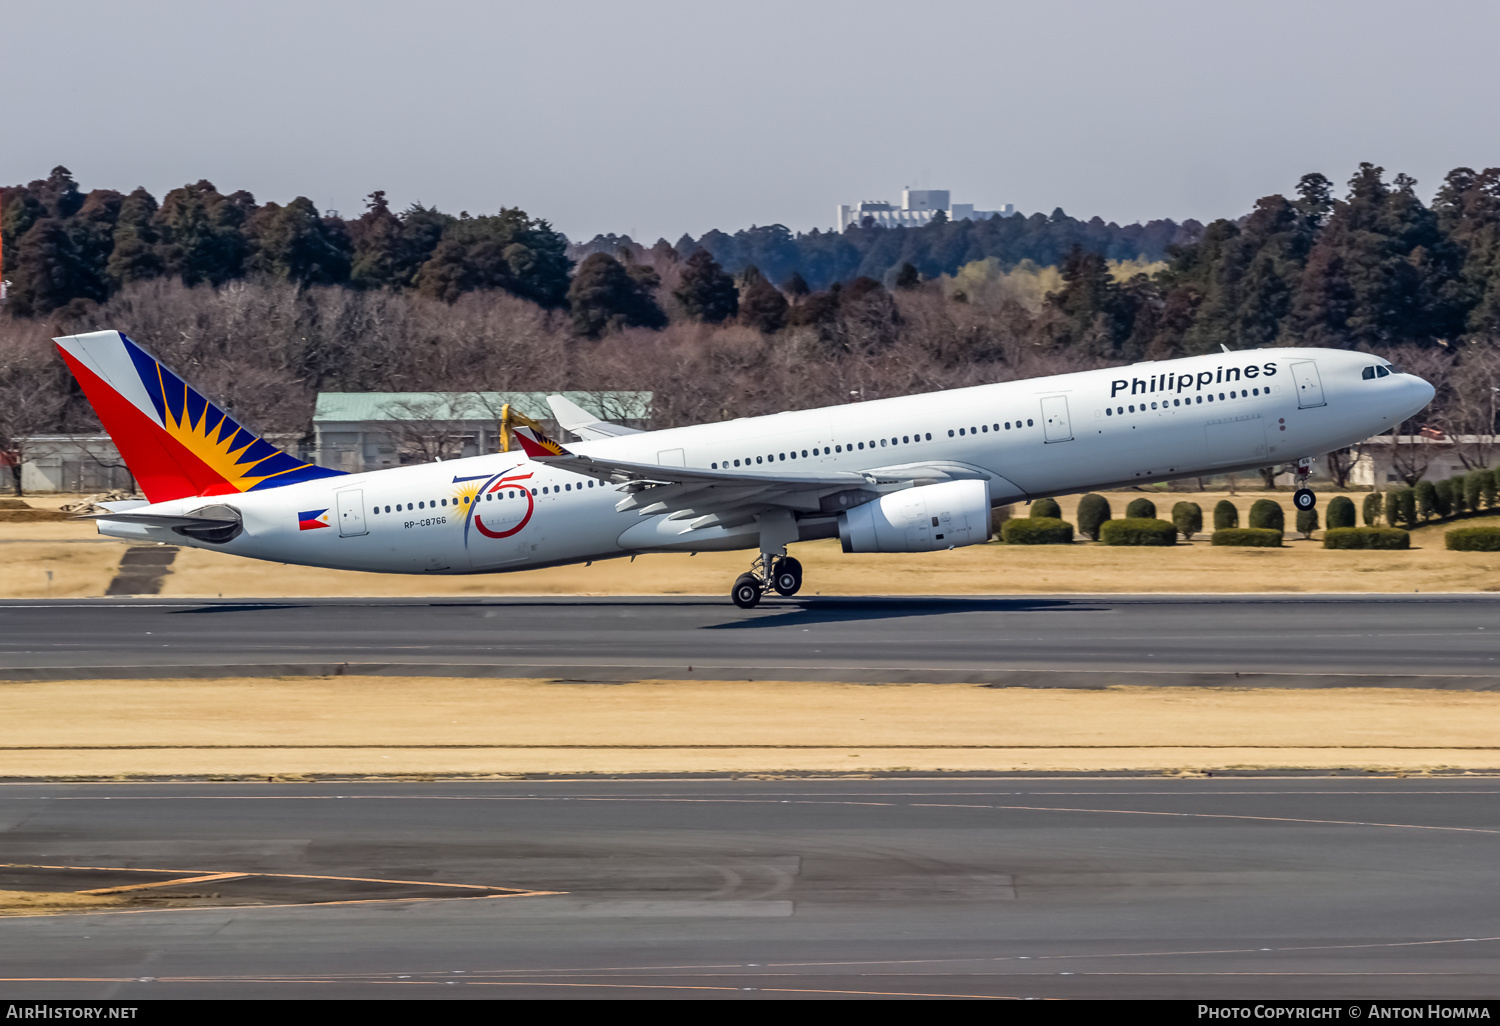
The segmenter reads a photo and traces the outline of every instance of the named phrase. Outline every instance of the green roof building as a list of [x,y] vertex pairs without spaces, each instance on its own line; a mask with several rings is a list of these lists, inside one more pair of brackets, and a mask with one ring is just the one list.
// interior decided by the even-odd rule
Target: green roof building
[[318,395],[313,421],[315,461],[320,465],[352,472],[472,456],[501,449],[499,419],[505,404],[535,420],[566,442],[547,403],[547,395],[559,394],[601,419],[644,430],[649,429],[653,393],[632,391],[572,391],[559,393],[539,392],[325,392]]

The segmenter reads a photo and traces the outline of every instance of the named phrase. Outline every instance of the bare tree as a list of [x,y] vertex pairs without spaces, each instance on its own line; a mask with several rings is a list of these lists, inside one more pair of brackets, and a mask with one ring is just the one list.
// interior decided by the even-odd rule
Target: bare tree
[[1427,444],[1428,439],[1418,434],[1401,435],[1399,426],[1392,430],[1391,438],[1392,466],[1398,476],[1409,487],[1414,487],[1425,474],[1431,460],[1431,446]]
[[462,393],[433,393],[414,395],[386,403],[385,408],[390,417],[385,423],[398,455],[404,463],[427,463],[458,458],[470,437],[463,422],[471,418],[470,397]]

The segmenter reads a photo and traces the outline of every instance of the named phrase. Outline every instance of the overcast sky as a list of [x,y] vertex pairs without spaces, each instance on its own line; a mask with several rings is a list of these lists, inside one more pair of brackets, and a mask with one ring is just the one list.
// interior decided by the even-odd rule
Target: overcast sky
[[157,195],[199,178],[283,203],[299,194],[353,217],[370,191],[383,188],[398,208],[418,200],[453,213],[519,206],[579,240],[608,231],[644,239],[779,222],[795,230],[830,226],[837,203],[898,196],[903,185],[951,189],[954,201],[1117,220],[1236,216],[1315,169],[1343,185],[1361,159],[1416,176],[1425,199],[1453,166],[1500,166],[1500,2],[1153,2],[781,2],[547,2],[242,0],[238,3],[0,1],[2,112],[0,183],[29,181],[64,163],[85,188],[145,186]]

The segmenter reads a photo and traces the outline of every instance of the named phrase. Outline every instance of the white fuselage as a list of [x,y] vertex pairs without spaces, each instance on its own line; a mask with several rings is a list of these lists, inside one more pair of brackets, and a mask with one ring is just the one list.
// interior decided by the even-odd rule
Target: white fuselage
[[[1361,372],[1386,362],[1361,353],[1315,349],[1273,349],[1214,354],[635,434],[568,445],[573,452],[624,461],[759,473],[870,471],[929,465],[987,479],[992,506],[1035,497],[1264,467],[1342,448],[1395,426],[1427,405],[1433,388],[1419,378],[1399,373],[1366,379]],[[113,536],[191,545],[280,562],[378,572],[451,574],[516,570],[654,551],[755,548],[758,530],[711,530],[680,538],[658,516],[615,510],[623,494],[615,486],[508,452],[456,460],[382,470],[227,496],[181,499],[140,508],[139,512],[188,513],[209,503],[227,503],[239,511],[245,530],[228,543],[202,542],[165,528],[100,521],[100,531]],[[836,513],[800,516],[801,538],[832,536]],[[321,511],[322,521],[300,518]]]

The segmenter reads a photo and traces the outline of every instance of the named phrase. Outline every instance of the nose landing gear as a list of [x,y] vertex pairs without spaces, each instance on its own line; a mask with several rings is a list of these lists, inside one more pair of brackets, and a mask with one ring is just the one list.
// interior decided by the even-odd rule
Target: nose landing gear
[[1312,458],[1303,458],[1298,461],[1295,469],[1300,487],[1294,492],[1293,501],[1298,510],[1304,511],[1313,509],[1316,505],[1316,496],[1306,483],[1311,471],[1313,462]]
[[770,561],[770,573],[766,574],[767,559],[763,553],[752,566],[750,571],[739,576],[734,583],[731,594],[732,599],[737,606],[747,609],[755,607],[766,592],[773,591],[787,597],[793,596],[800,590],[802,583],[802,567],[799,561],[789,556],[773,557]]

